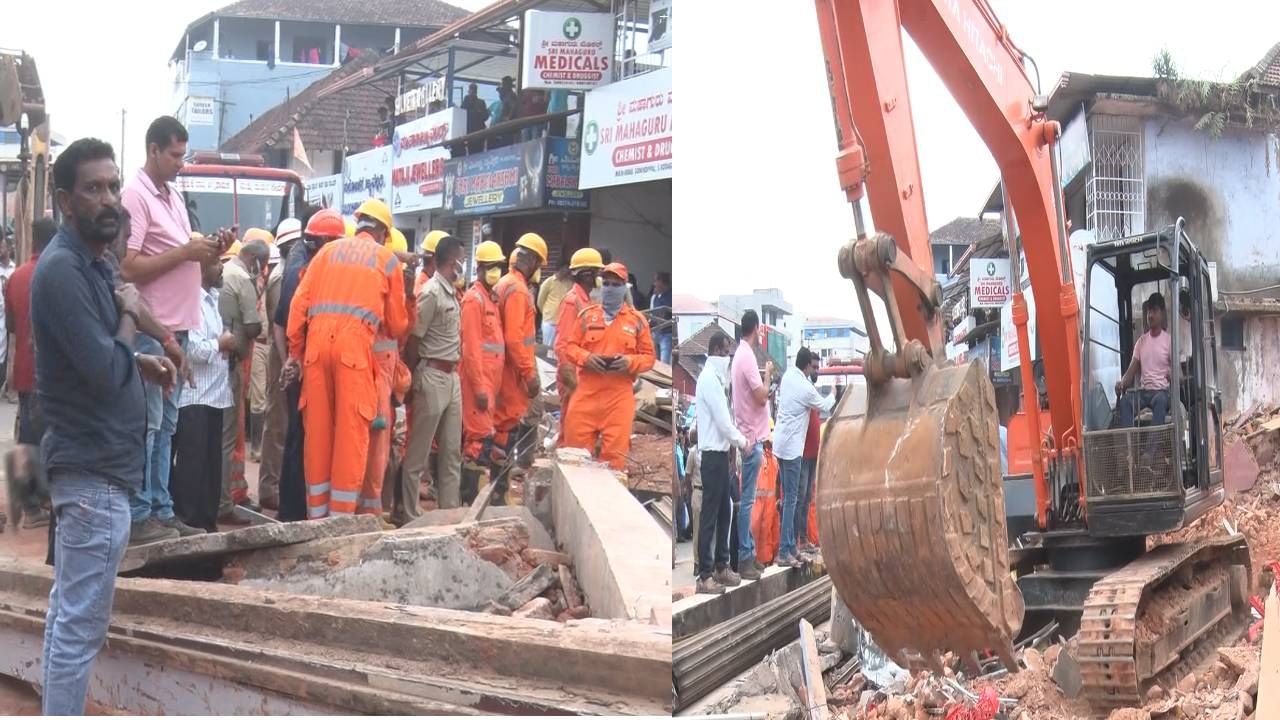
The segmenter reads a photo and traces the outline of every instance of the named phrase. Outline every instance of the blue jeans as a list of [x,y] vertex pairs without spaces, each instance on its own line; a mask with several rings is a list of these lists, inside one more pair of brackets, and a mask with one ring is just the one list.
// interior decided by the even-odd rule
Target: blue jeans
[[663,333],[655,336],[655,344],[657,352],[657,359],[664,363],[670,364],[671,360],[672,344],[672,335]]
[[1134,426],[1135,417],[1141,408],[1151,407],[1153,416],[1152,421],[1154,425],[1160,425],[1165,423],[1169,404],[1169,390],[1137,390],[1139,391],[1126,393],[1120,400],[1121,427],[1130,428]]
[[808,535],[808,529],[809,510],[814,496],[816,468],[816,458],[807,458],[802,460],[795,518],[796,536],[798,542],[803,539],[807,541]]
[[763,447],[761,442],[755,442],[742,458],[742,472],[738,514],[739,540],[738,554],[739,564],[754,561],[756,553],[751,530],[751,515],[755,497],[757,479],[763,457]]
[[116,576],[130,533],[129,493],[126,489],[111,484],[104,478],[80,472],[57,472],[51,479],[51,497],[57,521],[55,540],[57,545],[43,650],[42,710],[45,715],[83,715],[92,664],[104,642],[110,620]]
[[[182,382],[178,382],[174,391],[166,398],[161,387],[151,383],[143,383],[147,406],[147,427],[145,443],[146,456],[143,485],[140,491],[130,498],[130,509],[133,523],[142,522],[153,516],[164,521],[174,517],[173,502],[169,489],[172,459],[172,438],[176,430],[178,415],[178,403],[182,390]],[[135,343],[136,352],[158,355],[165,354],[159,342],[148,336],[138,334]],[[176,335],[184,350],[188,349],[186,332]]]
[[778,558],[793,558],[797,555],[796,546],[795,521],[801,472],[802,458],[788,459],[779,458],[779,472],[783,495],[779,549]]

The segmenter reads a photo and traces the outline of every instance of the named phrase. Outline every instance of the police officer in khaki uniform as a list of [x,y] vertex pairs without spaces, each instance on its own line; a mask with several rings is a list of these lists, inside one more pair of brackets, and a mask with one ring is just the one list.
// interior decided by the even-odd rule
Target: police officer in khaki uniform
[[400,525],[422,516],[419,494],[422,477],[427,467],[433,439],[438,443],[436,494],[440,508],[460,507],[460,489],[462,425],[461,391],[457,365],[461,355],[460,324],[461,310],[456,288],[464,281],[461,258],[462,248],[460,241],[450,235],[439,239],[435,252],[436,272],[426,284],[418,298],[416,323],[406,349],[406,363],[413,371],[411,430],[405,455],[403,480],[392,521]]

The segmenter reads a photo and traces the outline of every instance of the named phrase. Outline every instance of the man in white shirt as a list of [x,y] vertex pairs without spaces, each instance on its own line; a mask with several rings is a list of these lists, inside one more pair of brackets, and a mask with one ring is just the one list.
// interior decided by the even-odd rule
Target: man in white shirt
[[730,487],[729,449],[731,445],[741,450],[747,447],[748,441],[735,425],[727,402],[727,391],[729,374],[728,335],[716,334],[708,341],[708,356],[696,384],[696,430],[702,494],[697,535],[697,576],[696,593],[722,594],[726,588],[738,585],[742,579],[729,567],[728,529],[732,520],[728,498]]
[[219,306],[219,288],[222,284],[222,265],[218,258],[202,262],[201,323],[188,334],[187,360],[192,370],[193,385],[184,391],[179,400],[179,415],[173,442],[173,467],[171,485],[175,514],[182,522],[201,531],[215,532],[222,484],[222,434],[224,413],[233,405],[227,356],[236,346],[236,337],[224,328]]
[[817,409],[821,414],[830,411],[834,404],[834,397],[821,395],[807,374],[814,356],[808,348],[801,347],[797,354],[795,364],[784,373],[780,386],[777,417],[773,438],[774,455],[778,459],[783,495],[780,544],[775,565],[795,567],[800,564],[796,549],[796,515],[803,451],[808,429],[810,409]]

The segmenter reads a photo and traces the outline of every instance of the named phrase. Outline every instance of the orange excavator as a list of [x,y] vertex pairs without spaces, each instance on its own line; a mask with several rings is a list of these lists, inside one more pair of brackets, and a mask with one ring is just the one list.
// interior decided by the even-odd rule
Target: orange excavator
[[[1027,60],[985,0],[816,0],[839,146],[837,165],[840,183],[854,209],[857,237],[839,248],[839,272],[853,284],[872,347],[863,361],[868,396],[843,398],[826,429],[818,467],[817,516],[829,572],[840,596],[879,646],[904,664],[929,664],[940,671],[942,653],[952,651],[976,668],[981,654],[993,653],[1015,672],[1014,642],[1052,620],[1077,637],[1083,692],[1097,712],[1141,702],[1148,685],[1180,677],[1248,621],[1249,550],[1239,534],[1148,548],[1151,536],[1178,530],[1223,502],[1221,418],[1208,265],[1179,222],[1164,230],[1092,243],[1086,250],[1083,321],[1069,246],[1056,152],[1061,126],[1044,115],[1048,104],[1026,69]],[[946,364],[939,284],[935,281],[903,54],[904,29],[941,78],[998,163],[1003,185],[1022,391],[1022,408],[1009,422],[1009,475],[1002,475],[994,389],[985,368],[976,362],[960,367]],[[1157,292],[1169,299],[1171,349],[1165,412],[1152,413],[1148,393],[1126,392],[1119,380],[1143,331],[1144,301]],[[1035,373],[1018,258],[1024,257],[1035,305],[1042,378]],[[870,295],[881,297],[890,327],[880,333]],[[868,234],[861,214],[865,197],[879,231]]]

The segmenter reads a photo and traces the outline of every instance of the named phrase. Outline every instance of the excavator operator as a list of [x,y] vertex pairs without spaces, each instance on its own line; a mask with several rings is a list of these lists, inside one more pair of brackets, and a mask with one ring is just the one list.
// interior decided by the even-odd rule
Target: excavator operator
[[570,272],[574,281],[574,286],[562,301],[557,319],[555,351],[559,363],[557,384],[560,401],[560,433],[563,438],[569,402],[578,382],[578,368],[570,361],[561,355],[565,341],[572,325],[578,321],[579,314],[592,303],[590,296],[596,286],[600,271],[604,266],[601,252],[592,248],[582,248],[574,253],[570,262]]
[[[640,312],[625,304],[628,274],[624,264],[613,262],[602,269],[601,303],[590,305],[579,313],[578,322],[569,327],[562,355],[579,368],[578,385],[564,423],[565,431],[561,446],[584,448],[616,470],[625,469],[635,411],[633,384],[636,376],[652,368],[656,360],[648,323]],[[598,438],[600,446],[598,455],[595,450]]]
[[461,304],[461,334],[462,352],[460,364],[463,419],[463,447],[464,469],[462,484],[462,501],[468,504],[475,498],[479,473],[489,462],[493,448],[494,416],[505,357],[501,319],[493,290],[502,276],[506,260],[500,246],[495,241],[485,241],[478,246],[475,257],[477,279],[466,292]]
[[[290,308],[288,331],[290,365],[302,365],[302,391],[299,405],[306,428],[304,454],[309,519],[356,512],[366,474],[371,431],[377,427],[379,405],[374,347],[377,335],[397,340],[407,333],[409,318],[405,303],[404,279],[398,259],[383,244],[390,225],[390,211],[381,201],[370,201],[359,207],[356,237],[339,239],[324,246],[307,267]],[[369,497],[381,507],[380,492]]]
[[[545,264],[548,256],[546,241],[537,233],[525,233],[517,240],[511,270],[499,280],[495,288],[502,320],[505,356],[502,378],[494,420],[496,428],[495,443],[504,450],[509,460],[513,455],[512,449],[519,439],[512,432],[525,416],[531,399],[537,396],[541,389],[534,351],[536,326],[534,302],[528,284],[538,282],[541,266]],[[491,504],[506,504],[507,471],[494,468],[495,488]]]

